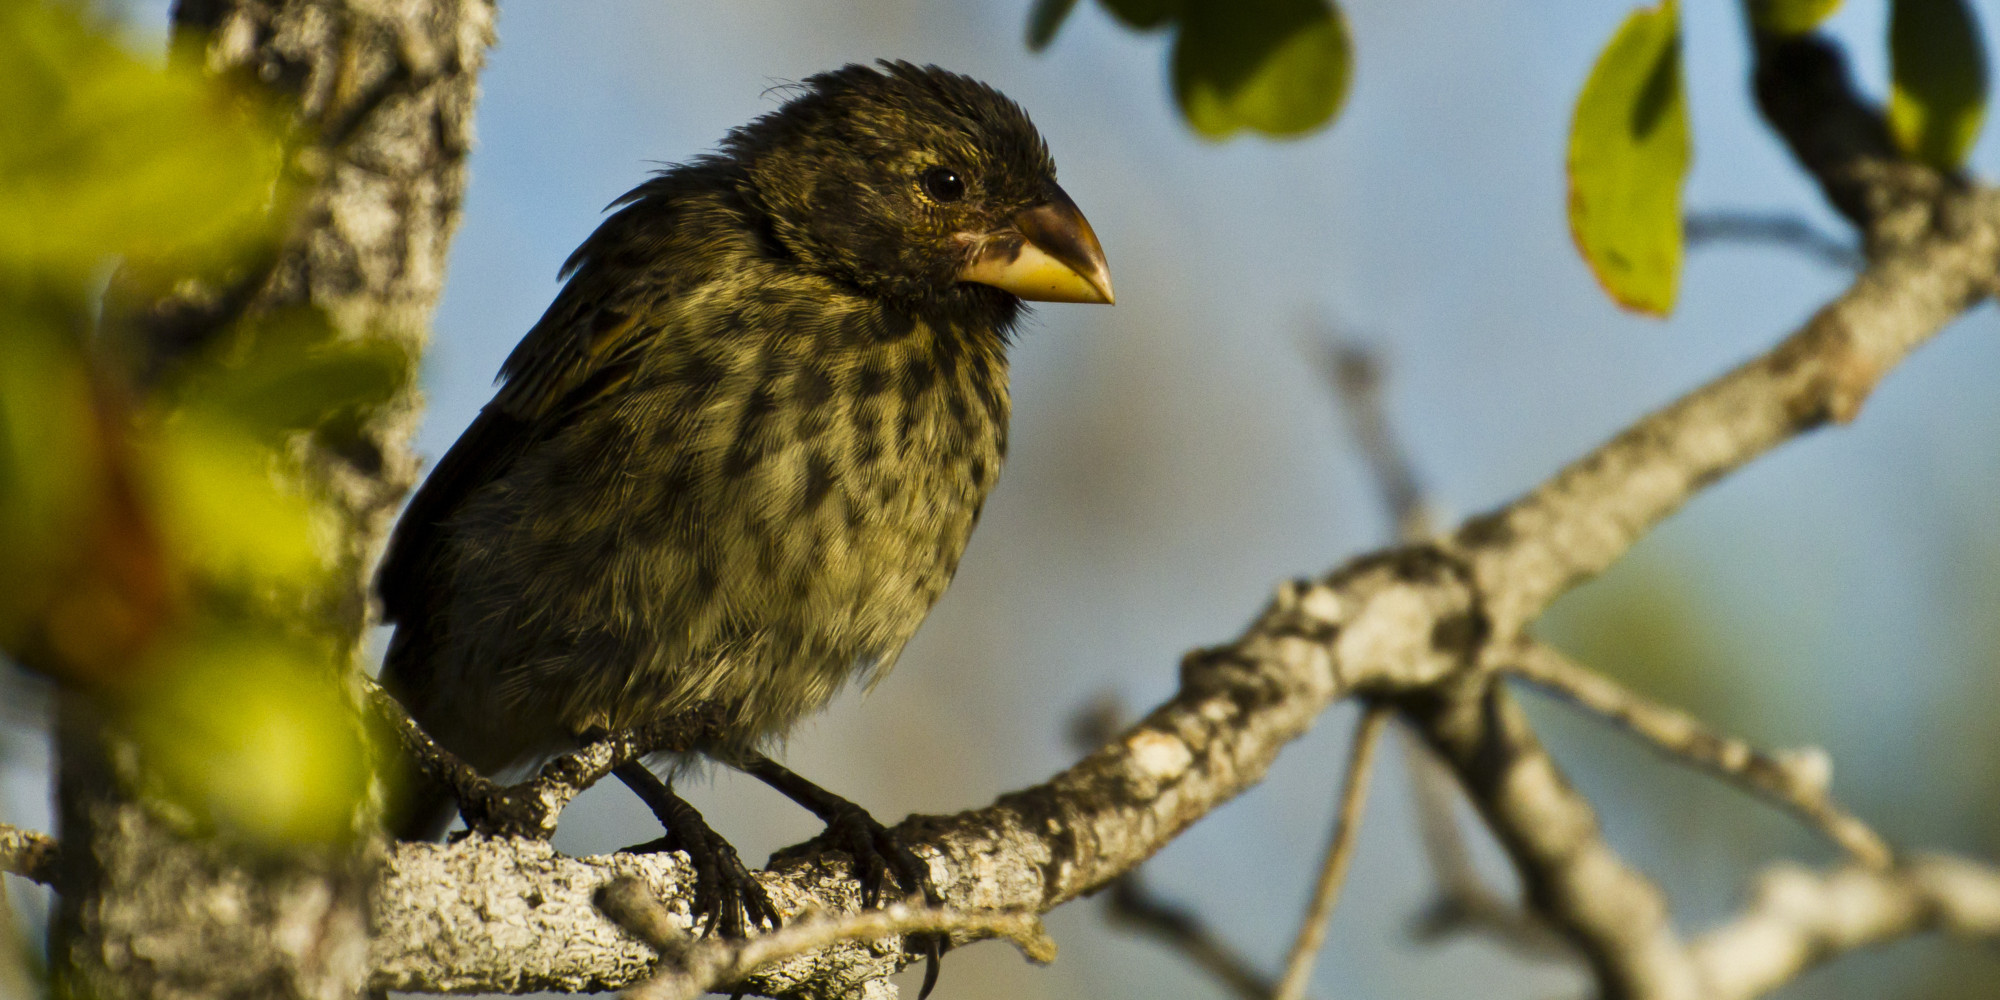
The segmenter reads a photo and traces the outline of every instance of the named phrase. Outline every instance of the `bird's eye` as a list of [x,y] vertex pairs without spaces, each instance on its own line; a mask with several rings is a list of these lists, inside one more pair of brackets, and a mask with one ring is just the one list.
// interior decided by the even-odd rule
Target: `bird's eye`
[[965,192],[964,181],[957,172],[947,167],[938,166],[926,170],[921,177],[921,184],[925,192],[936,201],[943,203],[954,202],[962,198]]

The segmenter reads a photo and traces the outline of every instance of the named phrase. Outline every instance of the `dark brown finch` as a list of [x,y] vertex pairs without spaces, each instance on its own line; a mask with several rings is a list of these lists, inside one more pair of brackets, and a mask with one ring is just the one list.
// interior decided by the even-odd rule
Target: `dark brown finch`
[[[633,190],[565,265],[565,287],[503,366],[502,388],[421,486],[397,528],[378,580],[386,618],[397,625],[382,678],[433,738],[488,772],[571,746],[586,734],[696,715],[718,720],[703,754],[756,775],[820,814],[872,886],[891,868],[907,891],[923,887],[922,868],[863,812],[774,764],[761,751],[849,683],[885,674],[951,578],[1007,448],[1007,343],[1028,299],[1110,303],[1112,294],[1103,254],[1087,222],[1058,185],[1047,147],[1023,110],[995,90],[961,75],[897,62],[812,76],[783,107],[729,134],[716,153],[664,171]],[[664,845],[694,854],[709,923],[740,933],[739,902],[755,924],[776,919],[730,851],[670,789],[623,771],[669,825]],[[402,835],[435,837],[452,812],[440,789],[425,788],[396,817]]]

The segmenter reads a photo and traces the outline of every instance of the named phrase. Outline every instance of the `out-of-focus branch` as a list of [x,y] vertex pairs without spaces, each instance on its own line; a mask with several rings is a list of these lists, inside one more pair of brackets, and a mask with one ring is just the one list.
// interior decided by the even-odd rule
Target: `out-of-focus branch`
[[1715,210],[1688,213],[1683,221],[1684,235],[1689,249],[1729,242],[1760,243],[1796,250],[1828,266],[1848,271],[1858,270],[1866,264],[1865,256],[1856,247],[1816,228],[1801,217],[1785,213]]
[[696,939],[682,931],[642,881],[628,877],[613,880],[597,891],[596,904],[606,916],[660,954],[662,968],[624,995],[630,1000],[688,1000],[734,982],[751,970],[781,960],[822,950],[838,943],[866,942],[885,937],[927,933],[958,935],[966,939],[1001,938],[1011,941],[1027,959],[1042,965],[1054,960],[1058,948],[1035,914],[1016,911],[963,911],[901,904],[833,917],[811,916],[789,920],[784,928],[745,940],[709,936]]
[[1244,1000],[1269,1000],[1276,988],[1275,983],[1214,934],[1193,910],[1158,897],[1147,885],[1142,872],[1134,870],[1115,880],[1106,892],[1108,918],[1157,937],[1226,986],[1232,994]]
[[[1458,798],[1456,780],[1430,749],[1403,727],[1403,757],[1416,801],[1419,825],[1439,894],[1417,918],[1412,934],[1424,941],[1475,928],[1530,957],[1574,956],[1559,937],[1531,914],[1489,889],[1471,860],[1455,808]],[[1375,351],[1352,343],[1337,343],[1326,352],[1325,372],[1370,470],[1385,510],[1399,539],[1409,544],[1431,535],[1432,509],[1423,492],[1414,464],[1394,433],[1383,398],[1383,365]]]
[[1823,751],[1809,750],[1773,755],[1762,752],[1742,740],[1720,734],[1688,714],[1649,701],[1574,661],[1545,643],[1530,640],[1518,643],[1508,671],[1616,723],[1673,759],[1689,763],[1741,785],[1790,809],[1851,854],[1860,865],[1884,869],[1892,862],[1892,850],[1871,828],[1833,802],[1829,794],[1831,765]]
[[1432,516],[1414,465],[1393,432],[1382,396],[1382,364],[1374,351],[1353,343],[1337,343],[1327,346],[1322,366],[1369,469],[1399,539],[1412,543],[1431,536]]
[[0,871],[11,873],[49,886],[54,883],[60,847],[55,839],[45,834],[0,823]]
[[2000,869],[1951,856],[1918,856],[1887,870],[1852,865],[1823,873],[1787,864],[1761,874],[1753,898],[1743,914],[1692,942],[1691,954],[1706,1000],[1748,1000],[1782,986],[1806,970],[1853,950],[1884,944],[1920,932],[1936,930],[1965,939],[2000,945]]
[[1666,899],[1655,884],[1621,860],[1603,840],[1593,807],[1566,781],[1504,686],[1481,676],[1436,693],[1406,701],[1405,715],[1453,770],[1520,873],[1527,905],[1581,951],[1606,997],[1692,1000],[1697,996],[1692,966],[1670,920]]
[[1365,809],[1374,756],[1391,713],[1384,705],[1367,706],[1356,730],[1345,775],[1334,830],[1308,908],[1275,993],[1275,1000],[1299,1000],[1303,997],[1337,902],[1352,855],[1362,815]]
[[1507,947],[1519,956],[1533,960],[1574,959],[1578,953],[1565,940],[1531,912],[1487,886],[1469,854],[1455,808],[1460,796],[1456,780],[1431,748],[1406,727],[1399,727],[1415,795],[1418,823],[1430,867],[1439,884],[1437,896],[1412,920],[1411,935],[1419,941],[1435,941],[1460,933],[1477,932]]

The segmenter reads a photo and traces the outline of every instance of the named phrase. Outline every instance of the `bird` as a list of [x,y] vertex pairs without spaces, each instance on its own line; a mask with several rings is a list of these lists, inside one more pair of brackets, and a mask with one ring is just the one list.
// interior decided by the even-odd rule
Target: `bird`
[[[933,66],[880,60],[805,78],[777,108],[729,132],[714,151],[659,171],[625,194],[560,270],[561,291],[503,364],[495,395],[417,489],[394,529],[375,581],[384,621],[394,626],[380,680],[436,742],[486,774],[547,756],[591,737],[679,719],[709,719],[694,753],[673,757],[667,778],[640,764],[617,770],[666,826],[654,849],[686,850],[694,864],[697,918],[733,937],[778,916],[728,844],[672,788],[701,759],[748,772],[819,815],[876,902],[885,877],[935,898],[925,866],[860,807],[791,772],[766,753],[843,688],[883,677],[951,580],[1008,449],[1008,351],[1031,302],[1113,303],[1106,255],[1088,221],[1059,184],[1049,147],[1023,108],[986,83]],[[455,810],[447,790],[415,777],[388,822],[405,839],[438,838]]]

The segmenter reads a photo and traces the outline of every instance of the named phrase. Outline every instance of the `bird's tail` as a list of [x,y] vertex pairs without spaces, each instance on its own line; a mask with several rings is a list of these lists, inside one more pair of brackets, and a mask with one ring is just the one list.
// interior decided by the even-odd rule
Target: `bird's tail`
[[407,841],[436,841],[441,839],[458,813],[459,806],[455,796],[446,786],[425,776],[410,762],[406,760],[400,763],[403,778],[392,788],[389,806],[384,817],[384,826],[388,833],[397,839]]
[[[402,841],[435,841],[441,839],[459,810],[456,797],[446,785],[429,777],[407,753],[399,751],[389,778],[387,804],[382,822],[387,833]],[[422,631],[406,623],[399,623],[384,661],[379,682],[434,739],[438,738],[424,694],[429,687],[424,670],[429,654]]]

